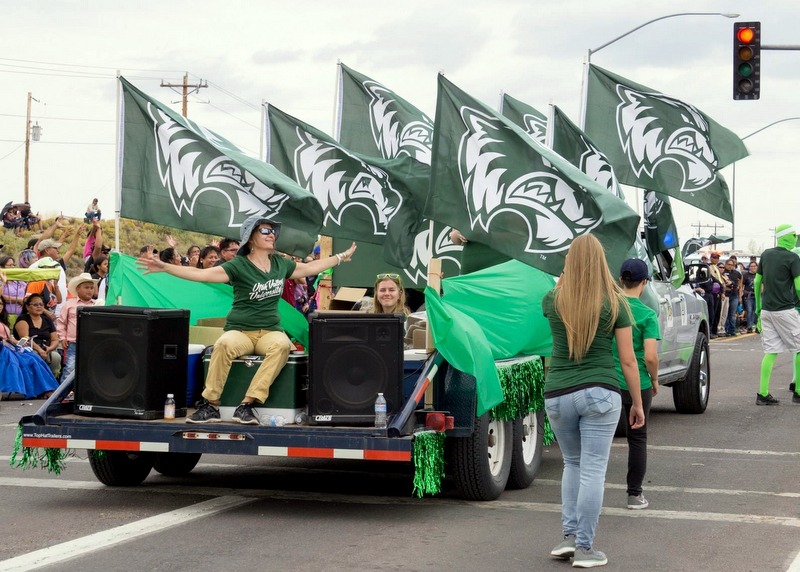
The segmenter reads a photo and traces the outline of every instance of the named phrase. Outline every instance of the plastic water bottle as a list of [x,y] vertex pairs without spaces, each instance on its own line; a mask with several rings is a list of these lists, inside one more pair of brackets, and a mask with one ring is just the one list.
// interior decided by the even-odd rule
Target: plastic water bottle
[[174,394],[170,393],[167,397],[164,407],[164,420],[170,420],[175,419],[176,413],[176,405],[174,397]]
[[375,414],[375,428],[380,429],[387,429],[387,404],[383,393],[378,393],[376,399],[374,408]]
[[295,415],[295,424],[300,425],[304,425],[307,423],[308,419],[307,413],[303,411],[300,412]]
[[275,427],[281,427],[285,425],[286,421],[285,417],[281,415],[270,415],[268,425]]

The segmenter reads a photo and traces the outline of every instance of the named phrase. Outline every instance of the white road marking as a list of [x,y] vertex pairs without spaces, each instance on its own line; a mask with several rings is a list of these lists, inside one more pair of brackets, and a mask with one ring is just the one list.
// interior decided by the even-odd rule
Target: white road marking
[[[206,517],[250,503],[257,499],[238,496],[222,496],[204,502],[158,515],[52,546],[9,559],[0,562],[0,570],[6,572],[19,572],[33,570],[75,558],[172,527],[184,524],[190,521]],[[51,481],[51,486],[65,484]]]
[[[648,451],[669,451],[680,452],[701,453],[724,454],[734,454],[760,456],[779,456],[800,457],[800,452],[784,451],[748,450],[738,449],[714,448],[653,445],[647,444]],[[613,443],[611,448],[628,448],[627,443]]]
[[[115,487],[113,491],[128,492],[156,493],[219,497],[223,498],[244,497],[252,499],[263,499],[355,504],[412,505],[420,506],[431,505],[449,505],[468,506],[489,510],[525,510],[541,512],[561,512],[560,504],[497,500],[490,502],[468,501],[457,499],[372,496],[298,491],[220,488],[214,487],[144,485],[137,487]],[[658,510],[636,511],[607,507],[603,507],[603,515],[643,518],[760,524],[775,524],[800,528],[800,519],[780,516]],[[23,487],[84,489],[93,490],[107,488],[99,483],[90,482],[40,479],[0,478],[0,487],[14,486]],[[551,480],[535,480],[542,485],[553,485],[561,483]],[[624,485],[616,485],[612,488],[624,489]],[[664,487],[664,490],[679,490],[676,488]],[[753,491],[741,491],[745,495]],[[647,490],[658,490],[655,486]]]

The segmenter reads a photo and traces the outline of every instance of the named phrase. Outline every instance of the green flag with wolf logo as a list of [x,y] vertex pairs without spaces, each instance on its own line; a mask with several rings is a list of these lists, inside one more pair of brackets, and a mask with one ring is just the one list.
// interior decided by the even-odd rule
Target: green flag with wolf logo
[[739,137],[693,106],[590,64],[588,74],[588,86],[585,125],[585,131],[598,145],[613,165],[620,182],[666,194],[727,221],[732,221],[732,210],[727,184],[718,170],[748,155],[747,149]]
[[[625,200],[624,194],[615,175],[614,170],[609,161],[585,133],[572,122],[561,109],[556,106],[552,106],[552,115],[549,127],[552,138],[552,149],[561,156],[577,167],[588,176],[620,199]],[[626,258],[638,258],[644,261],[652,268],[650,257],[640,236],[636,233],[634,244],[626,254]],[[617,273],[623,260],[609,260],[609,266],[613,273]],[[656,250],[651,253],[656,254]]]
[[276,247],[283,252],[305,257],[312,250],[322,223],[322,208],[314,196],[269,164],[247,155],[225,138],[190,121],[144,93],[120,76],[122,90],[120,158],[121,173],[120,214],[124,217],[217,236],[239,237],[242,222],[251,215],[257,214],[284,223]]
[[438,80],[431,186],[426,212],[429,217],[459,229],[468,240],[478,242],[553,275],[559,275],[563,268],[564,258],[574,238],[591,232],[602,242],[610,259],[622,259],[633,244],[639,217],[630,207],[556,153],[538,143],[510,121],[457,87],[440,74]]
[[501,98],[500,114],[509,119],[524,131],[531,137],[543,145],[546,145],[547,131],[547,117],[533,107],[504,93]]
[[323,208],[323,235],[383,245],[383,256],[386,262],[398,267],[410,265],[414,252],[414,239],[422,224],[421,210],[425,202],[430,168],[407,155],[389,159],[371,158],[349,151],[319,130],[291,116],[271,105],[267,105],[266,122],[266,157],[269,162],[315,196]]
[[[411,157],[429,167],[431,160],[433,122],[426,114],[381,83],[339,62],[337,131],[339,144],[351,151],[370,157],[391,159],[402,156]],[[403,268],[387,267],[380,254],[358,262],[358,268],[347,266],[339,270],[334,278],[352,282],[349,275],[357,272],[368,276],[389,270],[401,273],[407,286],[422,287],[426,284],[428,259],[432,256],[441,260],[443,275],[452,276],[460,274],[460,256],[462,247],[453,243],[449,237],[451,228],[439,223],[423,224],[414,240],[414,252],[409,265]],[[418,209],[424,209],[424,203]]]
[[367,156],[391,159],[401,156],[409,156],[427,165],[431,162],[433,123],[427,115],[384,85],[340,62],[338,114],[338,129],[339,143],[347,149]]

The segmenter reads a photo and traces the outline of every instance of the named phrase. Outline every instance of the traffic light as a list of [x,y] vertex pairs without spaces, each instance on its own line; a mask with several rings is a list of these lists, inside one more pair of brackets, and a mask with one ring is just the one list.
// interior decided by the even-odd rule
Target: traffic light
[[733,29],[733,100],[757,100],[760,96],[760,57],[761,45],[760,22],[735,22]]

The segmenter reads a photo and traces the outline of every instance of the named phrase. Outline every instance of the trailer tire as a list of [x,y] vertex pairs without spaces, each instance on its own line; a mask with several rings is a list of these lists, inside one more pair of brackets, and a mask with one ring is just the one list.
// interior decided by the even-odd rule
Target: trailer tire
[[698,332],[696,341],[690,365],[685,378],[679,382],[673,385],[673,401],[678,413],[691,414],[702,414],[706,409],[709,398],[711,379],[710,369],[708,340],[703,332]]
[[511,464],[508,482],[506,486],[507,489],[525,489],[531,485],[541,465],[544,446],[542,442],[544,427],[544,410],[529,412],[525,417],[513,420],[513,439]]
[[452,471],[455,486],[462,497],[469,500],[489,501],[498,498],[505,488],[508,481],[511,465],[513,433],[512,423],[508,421],[492,420],[488,412],[476,419],[474,430],[471,436],[451,439],[449,448]]
[[159,473],[165,476],[173,477],[184,476],[190,473],[197,465],[201,457],[202,453],[156,453],[153,468]]
[[133,486],[141,484],[149,474],[153,467],[154,459],[153,452],[138,453],[122,451],[102,451],[90,450],[89,455],[90,465],[97,479],[102,483],[108,486]]

